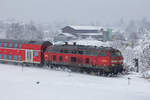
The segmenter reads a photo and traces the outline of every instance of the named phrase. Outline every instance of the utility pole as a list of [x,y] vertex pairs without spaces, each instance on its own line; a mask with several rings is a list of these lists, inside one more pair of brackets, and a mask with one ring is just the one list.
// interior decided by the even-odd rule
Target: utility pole
[[22,63],[22,73],[23,71],[23,67],[24,67]]
[[134,59],[135,63],[135,64],[136,69],[137,67],[136,72],[139,72],[139,67],[138,58],[136,58]]
[[130,85],[130,82],[131,78],[129,76],[128,78],[128,85]]

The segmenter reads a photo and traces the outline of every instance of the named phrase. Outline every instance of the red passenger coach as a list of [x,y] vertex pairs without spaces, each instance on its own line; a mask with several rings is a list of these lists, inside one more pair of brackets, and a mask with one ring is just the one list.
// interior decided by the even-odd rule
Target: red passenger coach
[[53,45],[50,42],[46,41],[30,41],[18,40],[14,40],[0,39],[0,61],[3,62],[12,62],[16,63],[37,64],[43,64],[44,62],[44,53],[46,49],[48,46]]

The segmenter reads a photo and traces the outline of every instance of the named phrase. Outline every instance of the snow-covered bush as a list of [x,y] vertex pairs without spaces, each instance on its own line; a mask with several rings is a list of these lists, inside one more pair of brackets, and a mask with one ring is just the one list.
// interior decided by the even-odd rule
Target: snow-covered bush
[[148,71],[144,71],[142,74],[142,77],[146,79],[150,80],[150,68]]

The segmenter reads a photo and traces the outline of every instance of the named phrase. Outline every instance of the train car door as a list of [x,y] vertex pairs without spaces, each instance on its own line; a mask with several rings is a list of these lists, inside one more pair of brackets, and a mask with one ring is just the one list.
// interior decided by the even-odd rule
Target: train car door
[[26,50],[26,62],[33,62],[33,50]]

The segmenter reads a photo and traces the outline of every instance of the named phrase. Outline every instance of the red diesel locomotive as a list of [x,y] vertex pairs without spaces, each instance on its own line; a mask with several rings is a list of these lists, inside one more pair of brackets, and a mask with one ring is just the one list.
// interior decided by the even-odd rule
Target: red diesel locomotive
[[44,62],[44,53],[47,47],[53,44],[49,43],[51,42],[45,41],[30,41],[16,40],[0,39],[0,62],[11,62],[15,63],[30,64],[35,64],[42,65]]
[[57,67],[57,66],[61,67],[66,66],[74,70],[74,69],[83,72],[83,71],[90,72],[98,72],[99,74],[106,73],[112,73],[116,74],[123,71],[123,57],[120,51],[116,49],[109,47],[100,47],[92,46],[76,45],[76,43],[73,44],[75,45],[68,45],[67,43],[64,45],[55,45],[48,47],[44,54],[45,56],[45,61],[48,66],[50,65],[51,66]]

